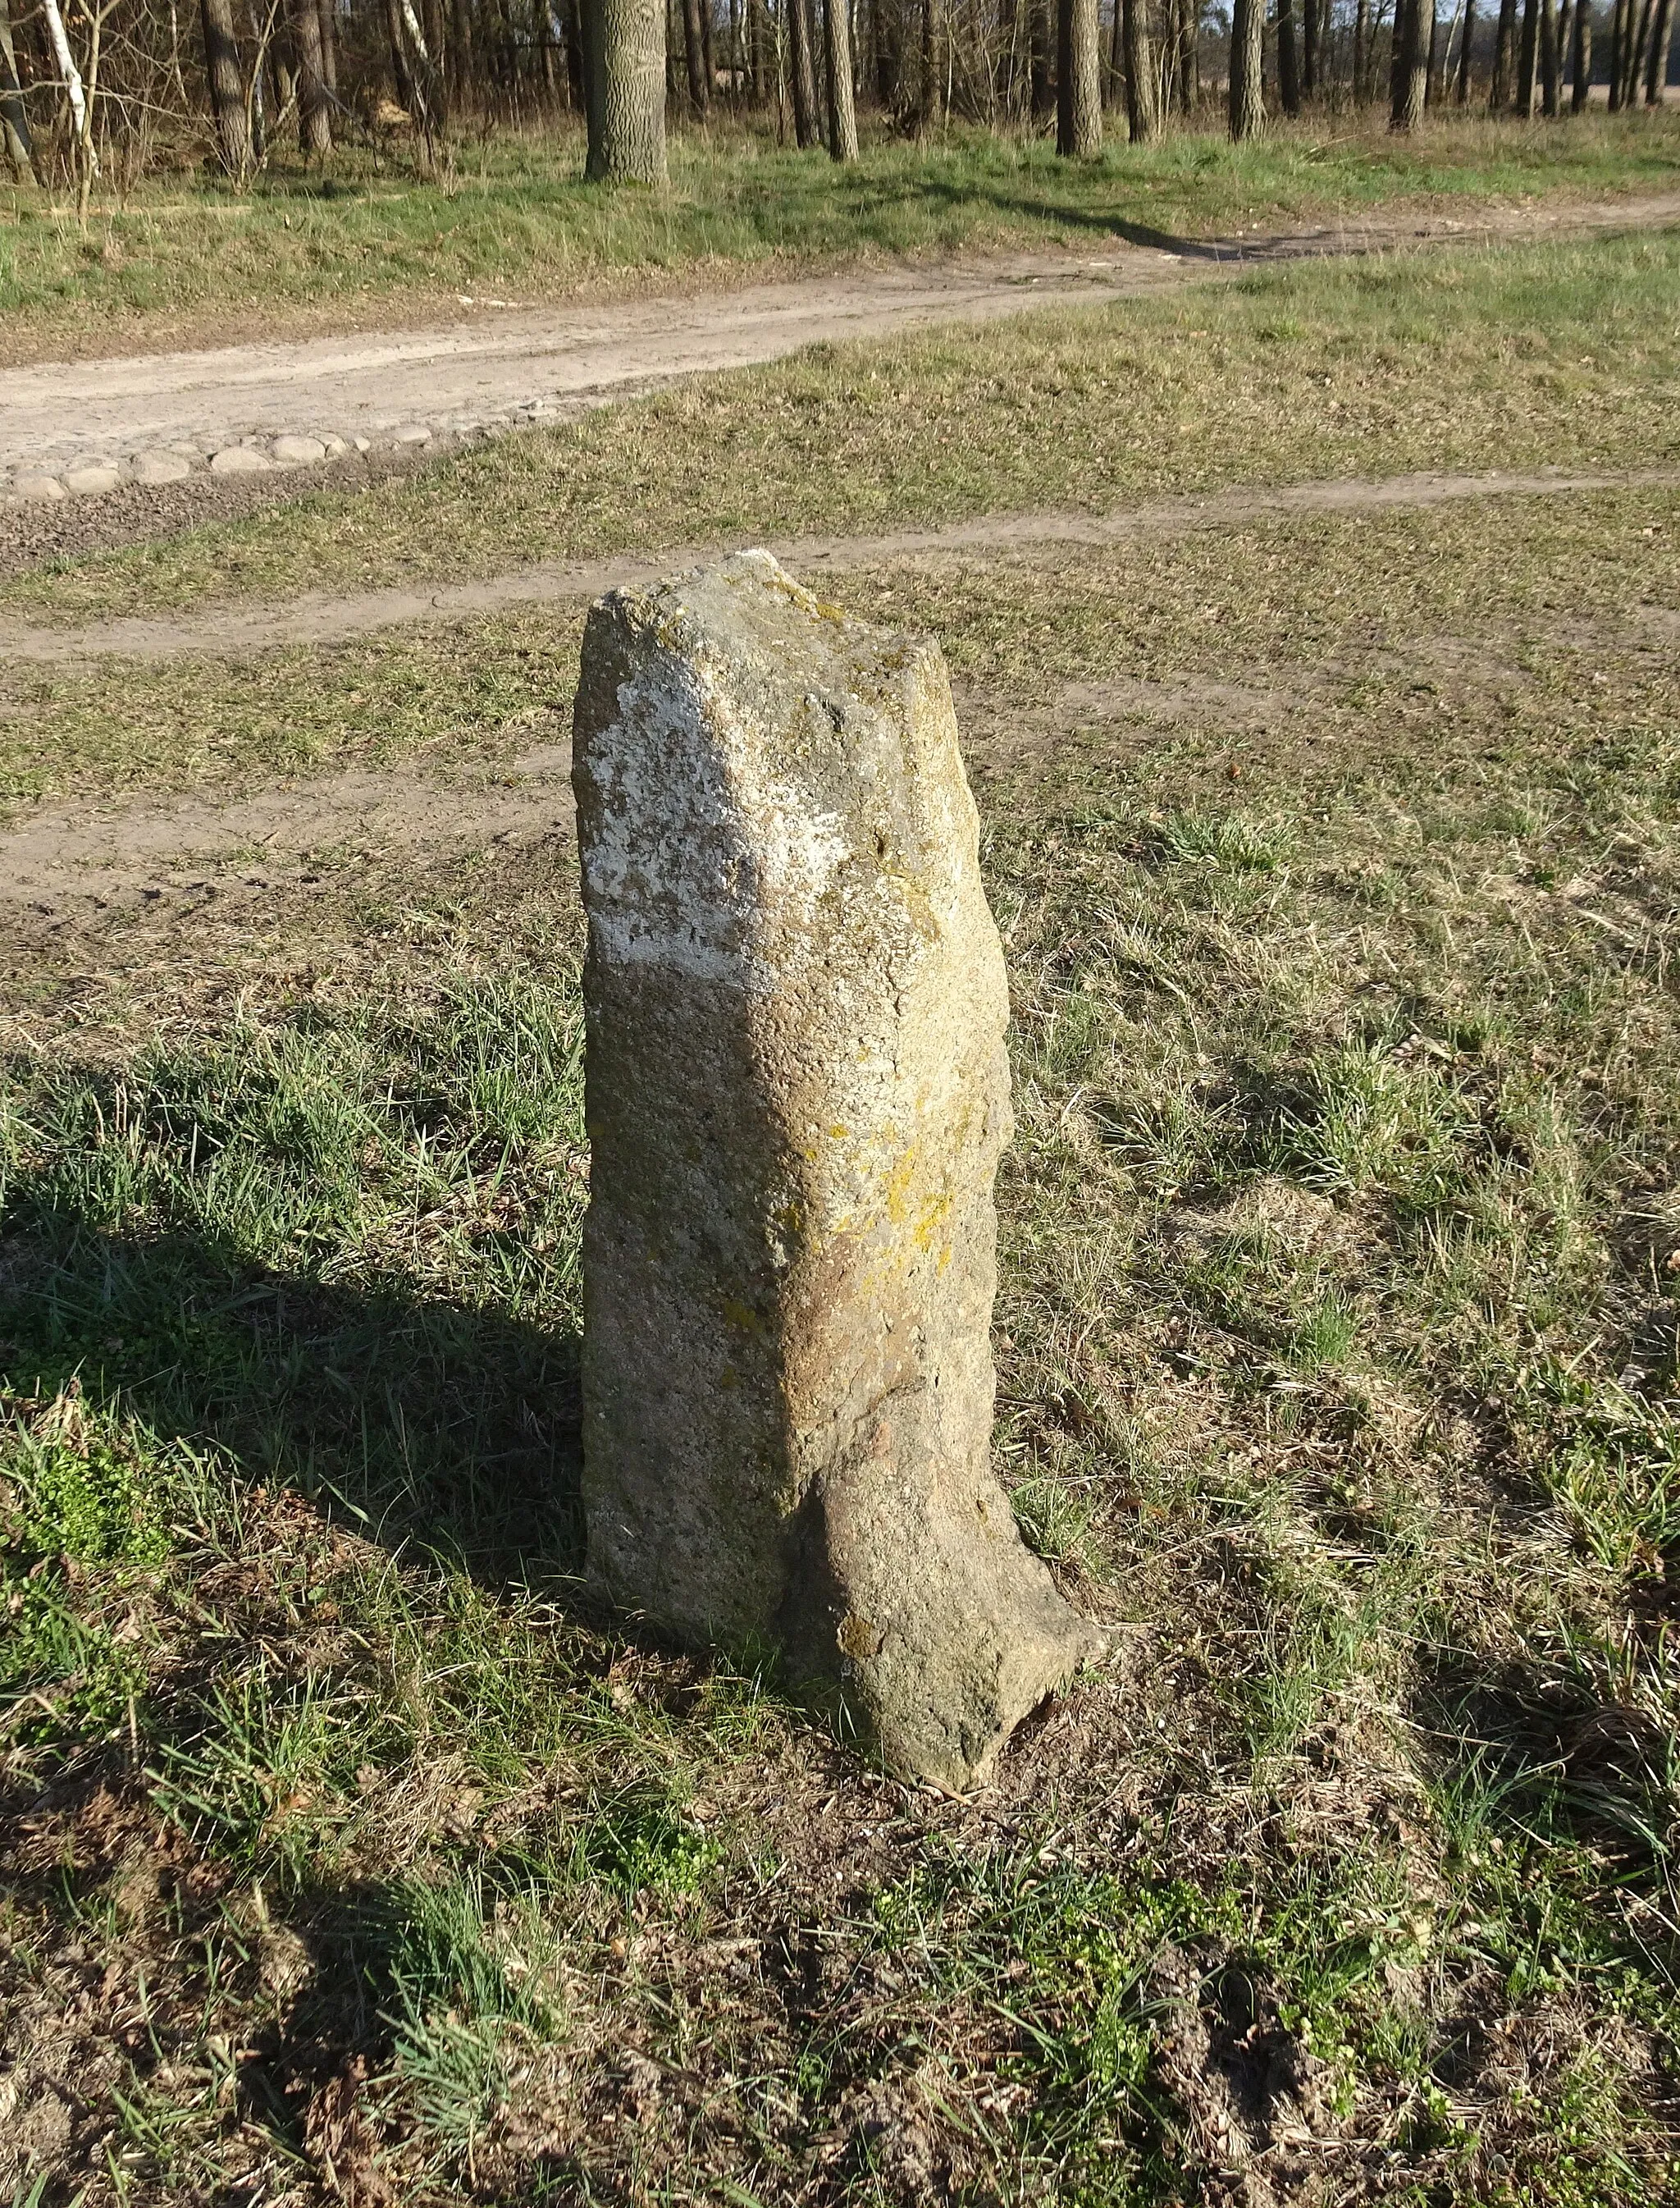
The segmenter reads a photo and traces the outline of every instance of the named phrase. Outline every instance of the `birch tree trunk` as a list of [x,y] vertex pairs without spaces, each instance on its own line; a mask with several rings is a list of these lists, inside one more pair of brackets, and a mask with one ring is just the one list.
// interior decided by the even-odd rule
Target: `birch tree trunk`
[[589,29],[587,176],[591,180],[660,183],[665,180],[665,13],[662,0],[589,0],[585,18]]
[[423,111],[423,122],[429,148],[435,136],[442,131],[447,121],[447,94],[441,71],[411,0],[398,0],[400,17],[415,65],[411,73],[420,93]]
[[1263,44],[1264,23],[1263,0],[1233,0],[1228,95],[1228,130],[1233,141],[1242,142],[1259,135],[1265,120],[1262,79]]
[[1101,49],[1098,0],[1058,0],[1058,153],[1065,158],[1089,158],[1101,150]]
[[78,170],[83,185],[99,173],[99,163],[92,134],[90,113],[80,71],[74,57],[57,0],[41,0],[42,10],[52,51],[72,116],[78,153]]
[[825,39],[828,146],[831,159],[841,165],[856,161],[859,147],[855,112],[849,0],[823,0]]

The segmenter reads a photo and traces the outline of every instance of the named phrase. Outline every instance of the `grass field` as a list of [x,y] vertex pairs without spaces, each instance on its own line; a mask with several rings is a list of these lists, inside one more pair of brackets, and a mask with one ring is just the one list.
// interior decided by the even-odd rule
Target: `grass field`
[[1113,141],[1094,164],[1059,163],[1048,142],[954,127],[931,146],[867,130],[861,164],[838,171],[824,153],[777,147],[772,131],[729,124],[673,136],[670,186],[656,193],[584,185],[581,133],[573,126],[464,138],[446,179],[421,180],[405,161],[348,147],[321,171],[274,165],[243,193],[194,168],[158,176],[97,207],[85,234],[69,206],[53,206],[32,189],[0,188],[0,363],[247,335],[255,309],[267,335],[454,314],[459,293],[536,301],[694,271],[711,279],[802,261],[1055,243],[1089,248],[1104,237],[1197,235],[1369,210],[1661,189],[1680,177],[1680,123],[1667,114],[1575,117],[1562,129],[1455,118],[1401,143],[1372,115],[1277,126],[1258,144],[1233,149],[1215,127],[1136,151]]
[[[1637,2208],[1680,2197],[1680,1700],[1673,1656],[1680,1533],[1680,1052],[1672,981],[1680,883],[1680,570],[1672,489],[1652,486],[1380,514],[1282,513],[1110,547],[882,562],[836,591],[856,609],[942,636],[957,675],[1011,973],[1018,1133],[1004,1169],[998,1452],[1023,1527],[1115,1653],[1017,1741],[994,1791],[964,1803],[894,1786],[843,1752],[759,1669],[668,1650],[580,1600],[575,1487],[578,1234],[587,1184],[570,852],[327,855],[321,885],[241,915],[94,920],[14,987],[0,1130],[0,1458],[6,1545],[0,2001],[11,2062],[0,2190],[57,2202],[466,2202],[1316,2204]],[[1357,467],[1539,457],[1633,471],[1671,458],[1677,354],[1671,247],[1603,243],[1572,255],[1279,275],[1171,317],[1023,324],[992,369],[1003,391],[1041,391],[1046,477],[1011,474],[1009,417],[945,339],[825,358],[715,387],[724,450],[764,423],[758,523],[803,526],[789,389],[831,428],[891,368],[880,477],[848,492],[863,517],[1075,498],[1083,440],[1094,497]],[[11,771],[45,788],[201,780],[221,731],[246,784],[311,759],[411,759],[441,777],[564,706],[574,628],[536,613],[231,670],[100,670],[179,745],[155,757],[67,678]],[[637,483],[675,537],[718,477],[668,477],[695,418],[666,400],[592,427],[479,459],[388,504],[365,572],[417,555],[423,510],[477,543],[524,480]],[[51,611],[223,587],[192,543],[40,579]],[[975,436],[918,484],[891,427],[952,418],[969,376]],[[359,507],[309,501],[293,519],[332,555]],[[1191,327],[1249,414],[1223,433]],[[1140,452],[1090,439],[1137,392]],[[1121,397],[1101,389],[1103,355],[1142,362]]]

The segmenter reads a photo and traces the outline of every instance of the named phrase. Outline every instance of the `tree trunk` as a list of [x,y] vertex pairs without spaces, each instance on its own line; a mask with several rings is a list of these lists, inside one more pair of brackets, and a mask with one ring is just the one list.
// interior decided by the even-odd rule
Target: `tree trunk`
[[1027,0],[1029,26],[1029,98],[1031,118],[1036,122],[1047,115],[1053,104],[1053,28],[1049,10],[1051,0]]
[[297,71],[297,87],[300,148],[304,157],[324,156],[333,150],[329,104],[321,46],[320,13],[316,0],[292,0],[290,25]]
[[1160,130],[1155,69],[1150,47],[1145,0],[1120,0],[1123,21],[1129,138],[1131,143],[1144,144],[1155,141]]
[[1455,96],[1456,103],[1461,108],[1467,105],[1471,85],[1471,61],[1476,24],[1475,0],[1465,0],[1461,26],[1461,36],[1458,63]]
[[1228,130],[1233,141],[1243,142],[1258,135],[1265,121],[1262,81],[1263,45],[1264,24],[1263,0],[1233,0],[1228,98]]
[[659,183],[665,180],[665,16],[663,0],[588,0],[586,9],[587,177],[592,181]]
[[264,73],[267,59],[267,43],[254,4],[248,11],[253,36],[254,55],[247,83],[248,112],[253,162],[259,167],[265,162],[267,152]]
[[1546,117],[1554,118],[1559,114],[1559,72],[1558,28],[1555,0],[1541,0],[1539,27],[1540,67],[1543,93],[1543,111]]
[[1353,99],[1356,105],[1366,105],[1369,96],[1368,79],[1370,73],[1371,35],[1370,0],[1356,0],[1353,52]]
[[54,63],[71,112],[79,153],[96,172],[97,165],[82,79],[70,45],[57,0],[42,0],[42,10]]
[[891,13],[877,1],[873,16],[873,57],[876,94],[880,107],[890,115],[899,113],[903,100],[903,26],[902,14],[895,8]]
[[919,90],[918,125],[924,133],[933,128],[944,116],[945,28],[942,0],[922,0],[921,80]]
[[386,29],[393,75],[393,96],[397,104],[417,121],[422,104],[421,97],[415,85],[408,58],[404,48],[400,13],[395,0],[385,0]]
[[1582,112],[1588,102],[1592,70],[1593,46],[1592,8],[1588,0],[1576,0],[1573,34],[1571,111],[1575,113]]
[[1187,116],[1193,115],[1199,100],[1199,45],[1201,0],[1180,0],[1180,43],[1178,58],[1179,100],[1181,111]]
[[1302,0],[1302,64],[1299,92],[1308,101],[1315,97],[1319,87],[1320,0]]
[[1489,113],[1501,114],[1510,105],[1514,96],[1514,60],[1516,34],[1518,0],[1501,0],[1490,88]]
[[[1642,0],[1627,57],[1623,93],[1623,105],[1627,108],[1636,104],[1639,93],[1642,62],[1651,37],[1654,0]],[[1634,0],[1629,0],[1627,20],[1631,27],[1635,21]]]
[[789,44],[789,69],[794,111],[795,143],[802,149],[810,147],[819,140],[818,105],[809,0],[783,0]]
[[1409,132],[1416,129],[1423,119],[1427,90],[1428,47],[1424,26],[1424,5],[1429,5],[1433,21],[1433,0],[1401,0],[1401,20],[1397,27],[1396,63],[1391,76],[1391,129]]
[[447,123],[447,93],[436,55],[423,29],[413,0],[395,0],[396,23],[393,30],[399,49],[407,57],[411,92],[417,96],[419,118],[429,159],[434,151],[435,141]]
[[1300,113],[1301,98],[1294,14],[1294,0],[1277,0],[1275,33],[1280,105],[1285,116],[1293,117]]
[[1676,0],[1659,0],[1650,48],[1645,82],[1646,105],[1651,108],[1665,105],[1669,69],[1669,54],[1673,34]]
[[1098,0],[1058,0],[1057,117],[1057,153],[1064,158],[1087,158],[1100,151],[1101,141],[1101,67]]
[[[458,101],[465,99],[471,90],[474,74],[474,52],[471,13],[468,0],[451,0],[450,77],[453,92]],[[567,45],[571,44],[571,27],[574,13],[573,0],[568,0],[562,19],[562,31]]]
[[1518,112],[1532,121],[1534,111],[1539,84],[1539,0],[1524,0],[1521,25],[1515,104]]
[[250,131],[231,0],[201,0],[201,19],[211,105],[217,134],[219,155],[225,173],[236,183],[243,182],[251,167]]
[[825,34],[828,147],[832,160],[843,165],[858,159],[859,145],[855,113],[849,0],[823,0]]
[[705,119],[709,107],[709,87],[706,80],[701,17],[702,0],[682,0],[682,15],[687,82],[690,103],[695,117]]
[[337,40],[333,0],[316,0],[316,12],[320,37],[323,81],[331,101],[336,99],[339,86]]
[[31,174],[38,184],[45,185],[45,177],[33,141],[17,67],[8,0],[0,0],[0,123],[9,157],[20,177]]

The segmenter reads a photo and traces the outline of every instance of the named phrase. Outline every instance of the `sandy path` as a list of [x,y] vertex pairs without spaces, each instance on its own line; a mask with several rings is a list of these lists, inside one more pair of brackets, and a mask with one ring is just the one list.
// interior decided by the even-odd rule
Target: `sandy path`
[[1680,193],[1587,204],[1551,202],[1448,215],[1359,219],[1286,233],[1187,241],[1138,231],[1102,241],[1100,255],[1041,255],[842,272],[715,292],[527,310],[466,304],[458,323],[395,335],[324,339],[10,369],[0,384],[0,477],[65,473],[174,446],[200,458],[247,440],[286,435],[380,439],[511,426],[519,416],[693,372],[771,361],[817,340],[861,337],[941,321],[984,321],[1043,302],[1117,297],[1267,261],[1411,245],[1653,226],[1680,221]]
[[[0,657],[16,664],[77,664],[101,656],[147,661],[193,655],[240,657],[267,650],[340,643],[397,627],[461,620],[530,604],[591,601],[609,589],[642,583],[717,555],[719,545],[697,543],[585,562],[540,564],[482,580],[429,589],[393,588],[357,595],[311,594],[278,606],[214,608],[173,619],[130,616],[74,630],[39,628],[0,620]],[[937,526],[859,537],[772,539],[767,546],[797,575],[858,568],[905,556],[997,556],[1053,543],[1090,546],[1311,513],[1347,513],[1429,507],[1454,501],[1680,485],[1680,476],[1667,471],[1575,473],[1555,470],[1533,475],[1413,473],[1375,481],[1335,480],[1175,496],[1104,514],[1053,512],[993,515]]]

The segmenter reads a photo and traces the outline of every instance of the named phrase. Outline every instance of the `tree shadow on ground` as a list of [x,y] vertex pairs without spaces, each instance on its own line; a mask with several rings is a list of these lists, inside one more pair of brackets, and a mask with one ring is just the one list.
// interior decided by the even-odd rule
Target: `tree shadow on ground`
[[[981,182],[968,183],[929,177],[921,183],[919,192],[925,200],[953,209],[982,204],[1001,213],[1064,225],[1189,260],[1217,264],[1237,264],[1253,255],[1253,248],[1243,240],[1223,237],[1194,237],[1164,230],[1098,208],[1068,204],[1049,195],[1008,190]],[[1280,257],[1275,247],[1267,258]]]

